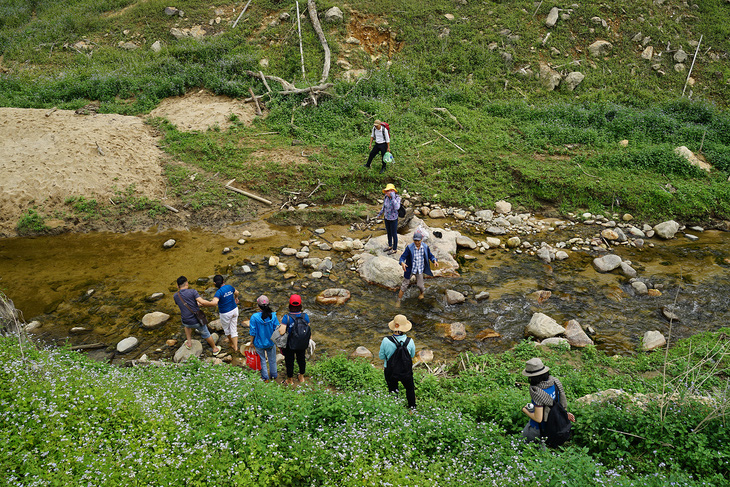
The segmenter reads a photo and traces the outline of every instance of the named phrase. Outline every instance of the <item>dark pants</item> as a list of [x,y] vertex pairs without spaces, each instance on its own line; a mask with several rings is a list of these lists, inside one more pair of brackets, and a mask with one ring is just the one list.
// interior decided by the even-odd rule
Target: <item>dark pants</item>
[[375,156],[379,153],[381,154],[381,160],[382,164],[383,168],[386,166],[385,162],[382,162],[383,157],[387,151],[387,143],[378,144],[374,144],[369,156],[366,166],[370,167],[371,163]]
[[299,370],[299,374],[304,375],[306,366],[306,360],[305,355],[306,349],[300,350],[294,350],[287,348],[283,348],[283,353],[285,360],[286,373],[288,378],[292,378],[294,369],[294,361],[295,355],[298,364]]
[[409,378],[400,380],[393,380],[389,375],[387,366],[384,370],[385,379],[388,387],[389,392],[394,393],[398,392],[398,383],[400,382],[406,390],[406,397],[408,404],[408,408],[415,409],[416,405],[415,392],[415,388],[412,374]]
[[398,220],[388,220],[384,220],[387,234],[388,242],[389,247],[397,251],[398,239],[398,235],[397,231],[398,227]]

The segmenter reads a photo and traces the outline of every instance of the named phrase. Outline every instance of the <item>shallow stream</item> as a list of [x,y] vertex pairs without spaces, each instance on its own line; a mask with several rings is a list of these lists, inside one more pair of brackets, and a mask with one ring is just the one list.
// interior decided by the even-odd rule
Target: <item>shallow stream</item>
[[[633,353],[645,331],[658,330],[668,336],[669,322],[662,314],[662,307],[671,306],[681,320],[673,324],[672,336],[683,337],[729,324],[728,297],[730,293],[730,234],[716,231],[700,232],[698,241],[690,241],[680,233],[672,240],[649,239],[654,248],[615,247],[614,252],[631,261],[638,274],[662,289],[659,297],[637,296],[625,277],[617,273],[599,274],[590,263],[595,256],[586,252],[569,252],[571,258],[548,265],[526,253],[493,249],[484,254],[459,249],[460,277],[427,279],[425,300],[418,301],[415,286],[410,289],[400,309],[395,309],[395,292],[365,283],[346,259],[353,254],[312,249],[311,258],[331,256],[335,267],[329,275],[315,280],[296,258],[280,255],[282,247],[300,248],[300,241],[316,239],[312,228],[276,227],[259,220],[229,227],[217,234],[204,230],[149,232],[122,234],[98,233],[0,240],[0,287],[29,321],[38,319],[42,326],[33,332],[43,341],[56,344],[106,343],[110,348],[95,353],[109,355],[118,341],[132,335],[141,341],[135,350],[117,360],[136,358],[146,353],[150,358],[170,358],[176,349],[164,345],[168,338],[183,338],[178,309],[172,300],[177,276],[185,275],[202,295],[213,286],[207,279],[216,273],[231,275],[228,281],[242,293],[241,321],[250,317],[256,296],[267,293],[279,314],[285,312],[288,296],[295,292],[303,295],[305,310],[310,314],[318,353],[352,352],[362,344],[376,355],[390,319],[397,313],[403,313],[415,324],[411,334],[419,349],[433,349],[436,361],[447,360],[466,350],[478,353],[508,349],[523,337],[524,329],[534,312],[542,312],[562,323],[572,318],[594,329],[596,346],[611,353]],[[573,237],[595,235],[602,227],[579,225],[572,228],[528,237],[532,243],[565,241]],[[331,287],[347,288],[353,296],[344,306],[326,306],[315,303],[317,293]],[[352,231],[350,227],[330,226],[319,240],[336,241],[342,237],[366,238],[374,232]],[[169,322],[154,331],[141,328],[142,316],[155,310],[173,315]],[[468,336],[460,342],[444,336],[443,323],[464,322]],[[267,263],[270,255],[277,255],[298,275],[289,279]],[[468,295],[464,304],[447,305],[443,294],[446,289],[454,289]],[[501,336],[478,341],[475,334],[489,327]],[[428,221],[431,226],[447,225],[468,235],[452,220]],[[533,293],[548,289],[553,295],[541,304]],[[166,294],[159,302],[148,302],[145,298],[158,291]],[[244,245],[236,244],[245,229],[253,234]],[[491,293],[488,299],[477,302],[473,297],[483,290]],[[162,243],[171,238],[178,242],[172,249],[163,249]],[[92,330],[71,335],[72,327],[84,327]],[[254,273],[241,274],[244,263],[254,268]],[[463,260],[466,253],[476,256],[476,260]],[[476,241],[484,235],[471,235]]]

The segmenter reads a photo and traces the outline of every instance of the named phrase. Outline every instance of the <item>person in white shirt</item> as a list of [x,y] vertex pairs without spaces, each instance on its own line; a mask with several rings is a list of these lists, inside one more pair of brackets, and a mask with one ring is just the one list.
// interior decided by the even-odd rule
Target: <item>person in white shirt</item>
[[372,161],[379,152],[381,155],[382,167],[380,171],[381,175],[385,171],[386,163],[382,160],[385,153],[390,151],[390,138],[388,129],[385,126],[380,120],[375,120],[374,125],[371,131],[371,135],[369,147],[370,151],[368,160],[364,167],[370,168]]

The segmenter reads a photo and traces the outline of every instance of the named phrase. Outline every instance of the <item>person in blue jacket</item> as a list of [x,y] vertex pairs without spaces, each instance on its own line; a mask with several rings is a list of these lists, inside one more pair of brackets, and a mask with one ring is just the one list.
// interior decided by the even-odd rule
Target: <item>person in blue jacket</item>
[[249,334],[253,337],[253,344],[261,360],[261,377],[266,382],[277,378],[276,348],[274,343],[271,339],[272,334],[279,326],[279,322],[277,318],[276,313],[271,310],[268,296],[262,295],[257,298],[257,303],[261,311],[253,314],[250,320],[250,330]]
[[416,278],[416,283],[420,291],[418,299],[423,299],[425,291],[425,287],[423,278],[424,274],[433,276],[432,272],[430,268],[430,263],[433,263],[435,268],[439,266],[438,262],[426,244],[422,243],[423,235],[420,230],[415,230],[413,237],[413,243],[409,244],[405,249],[399,260],[399,262],[404,271],[404,277],[397,299],[396,306],[400,306],[401,300],[405,292],[411,284],[411,278],[414,274]]

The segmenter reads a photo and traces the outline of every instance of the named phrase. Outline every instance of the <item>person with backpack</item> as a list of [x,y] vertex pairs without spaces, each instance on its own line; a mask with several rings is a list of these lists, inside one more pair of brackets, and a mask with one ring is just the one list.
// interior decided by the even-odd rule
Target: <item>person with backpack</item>
[[413,326],[404,315],[398,314],[388,325],[389,329],[393,331],[393,335],[383,338],[379,353],[379,358],[384,361],[384,374],[389,393],[398,393],[398,384],[401,383],[405,389],[408,406],[411,410],[415,409],[416,405],[412,366],[412,360],[415,355],[415,345],[410,337],[405,335]]
[[283,335],[288,332],[287,346],[282,351],[285,359],[286,373],[287,375],[286,384],[293,385],[294,358],[296,358],[299,370],[298,379],[301,384],[306,380],[304,376],[306,369],[306,358],[305,354],[310,342],[311,335],[310,320],[307,314],[302,311],[302,303],[301,296],[295,294],[290,297],[289,304],[289,313],[282,318],[279,333]]
[[399,262],[404,272],[404,278],[396,302],[396,307],[400,307],[401,301],[404,294],[410,285],[412,276],[416,276],[416,284],[420,291],[418,299],[423,299],[425,291],[424,278],[424,274],[434,276],[430,268],[430,263],[434,263],[434,267],[438,268],[439,264],[427,245],[422,243],[424,236],[420,230],[416,230],[413,235],[413,243],[407,245],[399,260]]
[[379,120],[375,120],[373,128],[371,130],[371,134],[369,146],[370,151],[368,160],[364,167],[370,168],[372,161],[379,152],[381,156],[382,167],[379,174],[382,174],[386,168],[386,163],[384,159],[386,152],[390,152],[390,144],[389,125]]
[[252,315],[250,321],[250,329],[249,333],[253,338],[253,345],[261,360],[261,376],[265,383],[278,377],[276,357],[276,348],[274,343],[271,339],[272,334],[280,326],[275,312],[270,309],[270,302],[267,296],[262,295],[257,298],[257,303],[261,311]]
[[401,203],[401,198],[397,194],[397,190],[393,184],[389,182],[383,190],[384,198],[383,207],[376,216],[377,219],[382,214],[384,218],[388,242],[388,247],[383,250],[388,254],[393,254],[397,251],[398,241],[398,223],[399,211]]
[[545,437],[547,446],[558,447],[570,438],[570,423],[575,421],[574,414],[566,412],[567,400],[564,389],[560,381],[549,374],[549,368],[545,366],[540,358],[533,358],[528,360],[522,374],[529,378],[530,384],[529,390],[531,399],[531,403],[522,408],[522,412],[531,419],[522,431],[522,435],[528,443]]

